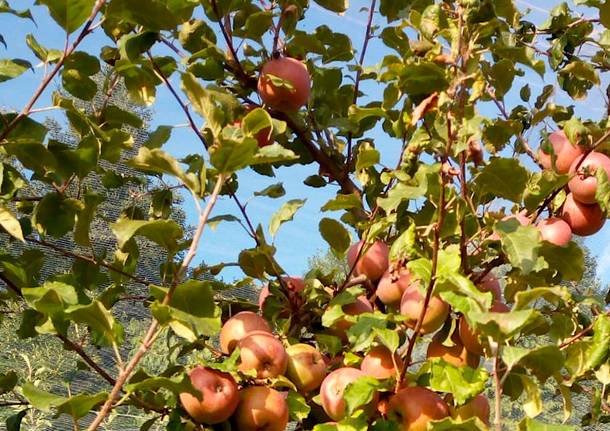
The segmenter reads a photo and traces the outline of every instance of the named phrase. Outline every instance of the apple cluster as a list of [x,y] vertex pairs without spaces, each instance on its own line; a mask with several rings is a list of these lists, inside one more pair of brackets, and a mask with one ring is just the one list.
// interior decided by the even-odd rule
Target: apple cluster
[[596,197],[598,183],[596,172],[602,168],[610,178],[610,157],[596,151],[589,151],[581,145],[573,145],[563,131],[556,131],[549,135],[551,153],[546,152],[542,147],[539,152],[539,159],[544,168],[548,170],[553,169],[558,173],[571,175],[568,185],[569,192],[565,200],[560,217],[554,217],[541,221],[538,225],[543,239],[558,245],[565,246],[571,239],[572,233],[581,236],[590,236],[601,230],[606,220],[606,215],[598,203]]

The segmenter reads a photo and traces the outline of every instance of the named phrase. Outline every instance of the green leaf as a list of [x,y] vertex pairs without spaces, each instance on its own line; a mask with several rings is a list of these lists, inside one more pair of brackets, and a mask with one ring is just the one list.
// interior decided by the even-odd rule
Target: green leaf
[[84,209],[78,213],[74,230],[74,239],[77,244],[86,247],[90,246],[91,242],[89,236],[89,230],[95,216],[97,207],[104,201],[104,197],[96,193],[87,193],[84,197],[85,205]]
[[597,185],[596,194],[596,199],[602,208],[606,213],[610,213],[610,183],[605,169],[597,169],[596,172]]
[[357,195],[353,194],[338,194],[336,198],[330,200],[320,209],[323,211],[335,211],[344,210],[348,209],[361,208],[362,204],[361,199]]
[[95,332],[95,338],[98,343],[109,346],[113,344],[120,345],[123,341],[123,328],[121,324],[115,320],[110,311],[99,301],[93,301],[91,304],[74,306],[67,309],[65,314],[73,321],[79,323],[87,324],[91,330]]
[[30,10],[28,9],[27,9],[20,11],[15,10],[11,8],[7,1],[8,0],[0,0],[0,14],[2,13],[6,13],[11,14],[17,16],[21,18],[26,18],[32,20],[35,24],[35,22],[32,15]]
[[365,376],[366,377],[361,377],[352,383],[348,384],[344,391],[343,398],[346,404],[346,413],[349,418],[356,410],[366,405],[372,401],[377,391],[382,385],[380,381],[373,377]]
[[282,206],[272,217],[270,222],[269,229],[270,234],[274,237],[278,230],[281,225],[287,221],[291,221],[298,210],[305,204],[306,200],[294,199],[296,200],[291,200],[282,205]]
[[0,395],[4,394],[11,391],[15,387],[18,382],[18,377],[15,372],[11,370],[4,374],[0,374]]
[[59,193],[49,193],[41,200],[35,208],[32,219],[32,222],[39,233],[59,238],[72,231],[76,220],[76,216],[79,211],[83,209],[83,203],[77,200],[63,198]]
[[55,63],[60,59],[62,55],[62,51],[54,49],[47,49],[41,46],[32,34],[28,34],[26,37],[26,42],[28,46],[36,56],[39,59],[44,63]]
[[528,376],[524,375],[518,375],[520,379],[526,393],[525,399],[523,403],[523,409],[527,416],[531,418],[538,416],[542,411],[542,403],[540,387],[535,381]]
[[441,359],[435,359],[431,361],[430,372],[430,388],[435,391],[451,393],[458,405],[462,405],[479,394],[484,391],[489,374],[484,368],[473,369],[468,367],[460,368],[447,363]]
[[350,245],[351,241],[349,233],[341,223],[334,219],[324,218],[319,222],[319,229],[322,236],[336,254],[340,256],[344,255]]
[[525,418],[520,422],[519,427],[519,431],[575,431],[578,429],[576,427],[567,425],[556,425],[546,424],[535,420],[530,418]]
[[144,142],[143,146],[152,149],[160,148],[170,139],[173,128],[170,126],[158,126],[155,130],[148,135],[148,139]]
[[161,302],[167,293],[167,289],[153,286],[151,291],[157,300],[151,307],[154,317],[162,324],[168,324],[176,334],[193,342],[199,337],[216,335],[220,329],[220,308],[216,306],[210,282],[195,280],[190,280],[177,286],[169,304],[164,306]]
[[513,267],[519,268],[524,274],[528,274],[533,271],[539,268],[539,262],[540,236],[539,231],[533,226],[522,226],[516,219],[512,218],[505,221],[501,221],[496,224],[495,229],[500,235],[503,250],[506,254]]
[[6,420],[6,430],[9,431],[20,431],[21,429],[21,424],[23,419],[26,415],[28,411],[28,409],[27,409],[20,411],[20,412],[8,417]]
[[489,193],[496,197],[504,198],[514,202],[520,202],[529,179],[527,170],[520,164],[519,160],[511,158],[493,158],[485,168],[481,172],[476,180],[476,185],[479,190],[484,193]]
[[431,421],[430,423],[432,431],[486,431],[489,429],[486,424],[481,421],[478,417],[473,417],[467,420],[463,421],[449,417],[438,421]]
[[123,36],[118,40],[117,45],[121,58],[134,62],[138,60],[143,53],[150,49],[159,38],[158,34],[154,32],[145,32],[135,34],[127,34]]
[[187,0],[174,0],[170,1],[162,0],[146,0],[145,6],[140,2],[135,2],[131,0],[112,0],[109,5],[105,15],[112,18],[117,21],[123,20],[133,24],[141,25],[146,29],[155,31],[166,30],[175,30],[177,26],[185,22],[192,17],[193,9],[200,3]]
[[175,376],[169,377],[151,377],[147,374],[141,371],[130,380],[129,384],[125,385],[125,390],[129,393],[155,391],[159,389],[165,389],[177,395],[181,393],[192,393],[193,395],[200,396],[200,392],[193,387],[189,376],[185,373],[181,373]]
[[69,93],[78,98],[84,100],[92,100],[97,92],[97,84],[87,75],[82,73],[80,70],[72,68],[64,68],[62,72],[62,82],[63,86]]
[[36,0],[35,4],[47,6],[52,17],[61,27],[69,33],[71,33],[78,29],[87,19],[90,15],[95,4],[95,0]]
[[0,205],[0,226],[9,234],[13,237],[25,243],[22,230],[20,223],[10,210]]
[[573,300],[572,296],[567,287],[562,287],[559,286],[555,287],[541,287],[519,292],[515,295],[515,303],[514,310],[523,310],[528,308],[533,303],[540,299],[543,299],[547,302],[556,306],[564,305],[569,305]]
[[519,365],[527,369],[543,383],[550,377],[563,368],[564,360],[564,356],[558,346],[554,345],[547,345],[531,349],[527,349],[519,347],[505,346],[502,350],[502,358],[505,362],[509,370]]
[[201,186],[197,177],[194,173],[185,173],[176,159],[169,154],[159,149],[150,149],[142,146],[139,150],[138,155],[129,162],[129,165],[140,170],[173,176],[180,180],[185,186],[195,194],[199,195]]
[[311,409],[307,402],[303,396],[297,392],[291,390],[288,393],[287,400],[290,416],[291,421],[301,422],[308,417]]
[[241,141],[231,140],[223,140],[218,144],[214,146],[210,149],[210,160],[213,166],[221,173],[229,174],[237,171],[251,164],[258,147],[256,139],[248,138]]
[[324,8],[334,12],[341,13],[346,12],[349,7],[349,0],[313,0],[318,4]]
[[39,389],[33,383],[28,382],[23,385],[22,390],[24,397],[28,400],[31,405],[37,409],[45,411],[50,411],[51,408],[56,407],[66,401],[65,398],[60,396],[55,395]]
[[239,109],[240,105],[237,99],[233,96],[223,91],[212,89],[206,89],[201,86],[193,75],[189,73],[183,73],[181,84],[183,90],[189,99],[195,111],[201,115],[206,121],[206,127],[210,129],[215,137],[220,136],[223,127],[228,121],[228,116],[235,112]]
[[105,393],[97,393],[99,394],[91,395],[81,394],[71,397],[64,402],[56,406],[58,414],[66,414],[76,419],[82,418],[89,414],[93,410],[107,400],[109,394]]
[[581,247],[575,242],[570,242],[566,247],[558,247],[548,243],[543,243],[540,249],[540,253],[551,268],[560,273],[565,281],[581,281],[585,270],[585,256]]
[[18,59],[14,59],[10,60],[6,59],[0,59],[0,82],[2,82],[13,79],[19,76],[32,67],[30,63],[24,60]]
[[400,84],[404,92],[412,96],[420,96],[429,95],[435,92],[439,92],[447,88],[448,84],[444,69],[433,63],[425,62],[417,64],[410,64],[402,68],[400,75]]
[[181,228],[174,220],[153,220],[149,221],[141,220],[133,220],[122,218],[110,225],[113,232],[117,239],[119,248],[122,249],[130,240],[136,236],[142,236],[154,242],[163,248],[171,252],[177,251],[178,247],[178,241],[182,239],[183,233]]
[[491,336],[495,339],[505,338],[509,339],[513,337],[526,327],[534,322],[542,316],[538,310],[528,309],[530,310],[512,311],[507,313],[487,312],[473,312],[468,315],[468,319],[476,322],[476,326],[485,333]]
[[[300,158],[293,151],[284,147],[278,143],[274,143],[259,149],[250,163],[251,165],[265,164],[283,162],[288,162],[297,160]],[[247,141],[254,141],[253,138]]]
[[254,196],[265,196],[271,198],[278,198],[283,197],[286,193],[282,183],[278,183],[269,186],[264,189],[260,191],[254,192]]

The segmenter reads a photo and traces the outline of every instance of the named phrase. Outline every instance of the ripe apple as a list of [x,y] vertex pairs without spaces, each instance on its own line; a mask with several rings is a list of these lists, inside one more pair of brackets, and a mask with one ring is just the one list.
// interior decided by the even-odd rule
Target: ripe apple
[[[362,295],[355,299],[355,302],[348,304],[342,306],[343,312],[348,315],[353,316],[359,315],[367,312],[372,313],[373,309],[371,305],[366,296]],[[338,335],[345,337],[345,332],[354,324],[342,318],[333,324],[333,328],[338,330]]]
[[274,335],[264,331],[252,331],[239,342],[240,352],[240,361],[239,369],[243,372],[253,369],[256,370],[258,379],[263,379],[276,377],[285,373],[287,368],[288,360],[288,356],[282,343]]
[[434,336],[427,349],[427,358],[440,358],[457,367],[464,367],[477,368],[479,364],[480,360],[479,356],[468,351],[464,346],[459,338],[458,331],[454,331],[451,337],[451,341],[453,342],[453,346],[450,347],[443,344],[444,339],[438,335]]
[[428,425],[431,421],[440,420],[450,415],[449,408],[443,399],[434,392],[422,387],[407,387],[399,391],[390,399],[389,406],[390,411],[388,416],[393,417],[400,423],[400,431],[424,431],[428,430]]
[[[349,384],[354,382],[360,378],[366,376],[364,372],[358,369],[349,367],[344,367],[333,371],[323,380],[320,390],[320,397],[322,405],[325,411],[330,418],[336,421],[340,421],[345,415],[346,411],[346,403],[343,397],[345,389]],[[376,393],[371,403],[367,408],[373,408],[377,405],[378,395]]]
[[[258,82],[258,93],[265,104],[277,110],[290,112],[295,111],[308,103],[310,95],[311,80],[309,72],[306,65],[300,61],[296,59],[288,57],[281,57],[269,61],[264,65],[261,71]],[[278,79],[282,81],[278,83]]]
[[[399,355],[396,354],[392,355],[392,352],[384,346],[376,346],[369,351],[365,356],[360,366],[361,371],[368,375],[381,380],[389,378],[396,377],[397,373],[402,367],[402,360]],[[399,368],[397,371],[392,357],[393,356]]]
[[598,204],[589,205],[583,204],[575,200],[573,194],[571,193],[567,195],[562,212],[562,217],[568,224],[574,234],[581,236],[589,236],[594,234],[601,230],[606,221],[605,215]]
[[388,270],[384,273],[377,286],[376,291],[376,295],[385,305],[398,305],[406,289],[411,281],[411,276],[410,271],[406,268],[401,268],[397,273],[393,273]]
[[[580,146],[573,146],[563,131],[557,131],[549,134],[549,139],[556,157],[555,168],[556,171],[561,174],[566,174],[568,173],[573,162],[586,151]],[[541,164],[547,169],[552,169],[552,158],[550,154],[544,152],[541,148],[538,153]]]
[[[479,338],[479,333],[472,330],[464,316],[461,316],[459,322],[458,331],[459,329],[459,338],[466,349],[473,354],[481,356],[485,354],[483,345]],[[495,301],[490,309],[491,312],[500,313],[506,313],[510,311],[510,309],[507,305],[500,301]]]
[[262,386],[251,386],[240,391],[240,402],[234,416],[236,427],[239,431],[257,431],[261,430],[270,431],[285,431],[288,423],[289,413],[288,406],[285,397],[279,392],[273,389]]
[[326,376],[326,371],[327,365],[322,355],[315,347],[305,344],[295,344],[288,347],[286,350],[288,357],[288,365],[286,375],[295,385],[301,392],[307,393],[318,388]]
[[[363,246],[363,241],[353,244],[348,251],[347,257],[348,263],[350,268],[354,267],[354,274],[359,275],[364,275],[374,283],[381,278],[389,266],[389,247],[383,242],[378,240],[371,244],[366,244],[362,253],[360,251]],[[359,259],[357,257],[361,254]]]
[[234,349],[242,338],[244,338],[249,332],[256,331],[265,331],[271,334],[271,328],[265,319],[253,312],[245,311],[237,314],[228,320],[223,326],[220,333],[220,343],[222,352],[229,355]]
[[573,195],[574,199],[579,202],[586,204],[593,204],[597,203],[596,197],[597,185],[597,179],[595,174],[598,169],[603,169],[610,178],[610,158],[603,154],[595,151],[588,154],[581,163],[582,156],[575,159],[570,168],[570,174],[575,176],[569,182],[568,186]]
[[181,393],[179,397],[184,408],[197,423],[202,423],[210,425],[217,424],[226,421],[233,413],[236,409],[239,402],[239,396],[237,384],[231,375],[217,370],[198,366],[191,371],[189,375],[193,387],[202,393],[201,401],[189,393]]
[[540,221],[537,226],[543,240],[550,242],[558,246],[564,246],[568,245],[572,237],[572,231],[569,225],[562,219],[555,217],[554,217]]
[[[417,281],[408,286],[403,295],[401,300],[400,313],[407,317],[406,324],[413,329],[415,327],[423,308],[425,297],[420,291],[420,283]],[[450,309],[449,305],[438,296],[434,295],[431,298],[426,311],[424,317],[420,331],[423,335],[434,332],[440,328],[448,317]]]
[[451,415],[453,418],[465,421],[473,417],[477,417],[485,424],[489,427],[490,421],[490,407],[489,400],[484,395],[480,394],[465,404],[459,407],[453,408],[450,407]]

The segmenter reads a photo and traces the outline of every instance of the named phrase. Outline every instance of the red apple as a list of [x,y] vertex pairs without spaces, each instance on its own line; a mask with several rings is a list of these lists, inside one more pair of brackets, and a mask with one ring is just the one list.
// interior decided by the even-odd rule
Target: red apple
[[540,221],[537,226],[543,240],[550,242],[558,246],[564,246],[568,245],[572,237],[572,231],[569,225],[562,219],[555,217],[553,217],[548,219]]
[[320,386],[326,375],[326,363],[321,353],[315,347],[305,344],[295,344],[290,346],[286,350],[288,358],[287,376],[301,392],[307,393],[316,389]]
[[583,204],[575,200],[572,193],[567,195],[562,212],[562,217],[568,224],[574,234],[581,236],[589,236],[594,234],[601,230],[606,221],[605,215],[598,204],[589,205]]
[[[378,346],[371,349],[365,356],[360,366],[361,371],[368,375],[381,380],[389,378],[396,377],[399,371],[402,366],[402,359],[396,354],[392,355],[392,352],[384,346]],[[395,361],[399,368],[397,371],[394,363]],[[393,362],[392,356],[395,357]]]
[[[344,418],[346,411],[346,403],[343,397],[345,389],[349,384],[354,382],[360,378],[367,375],[360,370],[355,368],[345,367],[333,371],[323,380],[320,390],[320,398],[324,409],[328,416],[335,421],[339,421]],[[378,396],[376,393],[374,399],[368,407],[376,407]]]
[[265,331],[271,333],[271,328],[265,319],[253,312],[245,311],[237,314],[228,320],[223,326],[220,333],[220,343],[222,352],[229,355],[234,349],[242,338],[244,338],[249,332],[256,331]]
[[452,417],[461,421],[465,421],[473,417],[477,417],[485,424],[489,427],[490,421],[490,407],[489,400],[484,395],[480,394],[462,406],[454,408],[450,408]]
[[472,353],[467,350],[462,343],[456,330],[452,335],[451,340],[453,344],[451,347],[443,345],[444,337],[434,336],[427,349],[427,358],[440,358],[457,367],[464,367],[477,368],[480,361],[480,357]]
[[388,270],[384,273],[377,286],[376,291],[376,295],[385,305],[398,305],[404,293],[411,281],[411,274],[407,268],[401,268],[397,273],[393,273]]
[[[275,109],[282,111],[296,111],[302,106],[306,105],[309,102],[311,82],[310,75],[306,65],[300,61],[293,58],[286,57],[282,57],[268,61],[263,67],[258,82],[258,93],[265,104]],[[278,77],[282,82],[277,82]]]
[[436,420],[440,420],[450,415],[449,408],[443,399],[434,392],[422,387],[407,387],[399,391],[390,399],[389,406],[390,411],[389,414],[390,418],[394,417],[399,422],[401,431],[427,431],[429,422]]
[[236,409],[239,402],[238,386],[231,375],[217,370],[198,366],[191,371],[189,375],[194,388],[200,391],[202,395],[201,401],[189,393],[180,393],[180,400],[184,408],[196,422],[211,425],[220,423],[226,421],[233,413]]
[[256,370],[258,379],[263,379],[276,377],[285,373],[287,368],[288,360],[288,356],[282,343],[274,335],[264,331],[252,331],[239,342],[240,352],[240,361],[239,369],[243,372],[254,369]]
[[288,406],[285,397],[279,392],[271,388],[260,386],[253,386],[240,390],[240,402],[235,413],[234,418],[237,430],[242,431],[285,431],[288,423],[289,415]]
[[610,179],[610,158],[603,154],[598,152],[590,152],[584,159],[581,164],[582,157],[578,157],[572,164],[569,172],[573,176],[568,185],[572,193],[575,200],[581,203],[588,204],[593,204],[597,203],[596,197],[597,185],[597,179],[595,174],[598,169],[603,169]]
[[[580,146],[573,146],[563,131],[558,131],[550,134],[549,139],[556,157],[555,169],[558,173],[565,174],[569,172],[570,167],[575,160],[585,152],[584,148]],[[552,169],[552,155],[545,153],[541,148],[538,153],[541,164],[547,169]]]
[[370,280],[374,282],[381,278],[389,266],[389,247],[383,242],[378,240],[371,244],[366,244],[363,251],[359,252],[363,246],[363,241],[353,244],[348,251],[347,257],[348,263],[350,268],[354,268],[354,274],[359,275],[365,275]]
[[[420,283],[417,281],[410,284],[404,293],[401,300],[400,313],[407,317],[406,324],[413,329],[415,327],[423,308],[425,297],[420,290]],[[434,295],[431,298],[426,311],[424,317],[420,331],[423,335],[434,332],[440,328],[448,317],[450,309],[449,305],[438,296]]]

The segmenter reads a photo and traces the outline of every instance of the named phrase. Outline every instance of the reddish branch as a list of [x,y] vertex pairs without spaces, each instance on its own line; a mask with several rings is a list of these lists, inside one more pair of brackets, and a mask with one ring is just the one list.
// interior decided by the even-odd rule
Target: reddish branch
[[86,36],[88,36],[94,29],[92,26],[95,18],[105,3],[105,0],[97,0],[90,15],[81,31],[75,40],[71,45],[67,45],[61,57],[49,74],[45,77],[32,97],[20,113],[4,128],[0,134],[0,145],[2,145],[11,131],[13,131],[22,120],[30,115],[33,107],[57,74],[60,71],[68,57],[74,52]]

